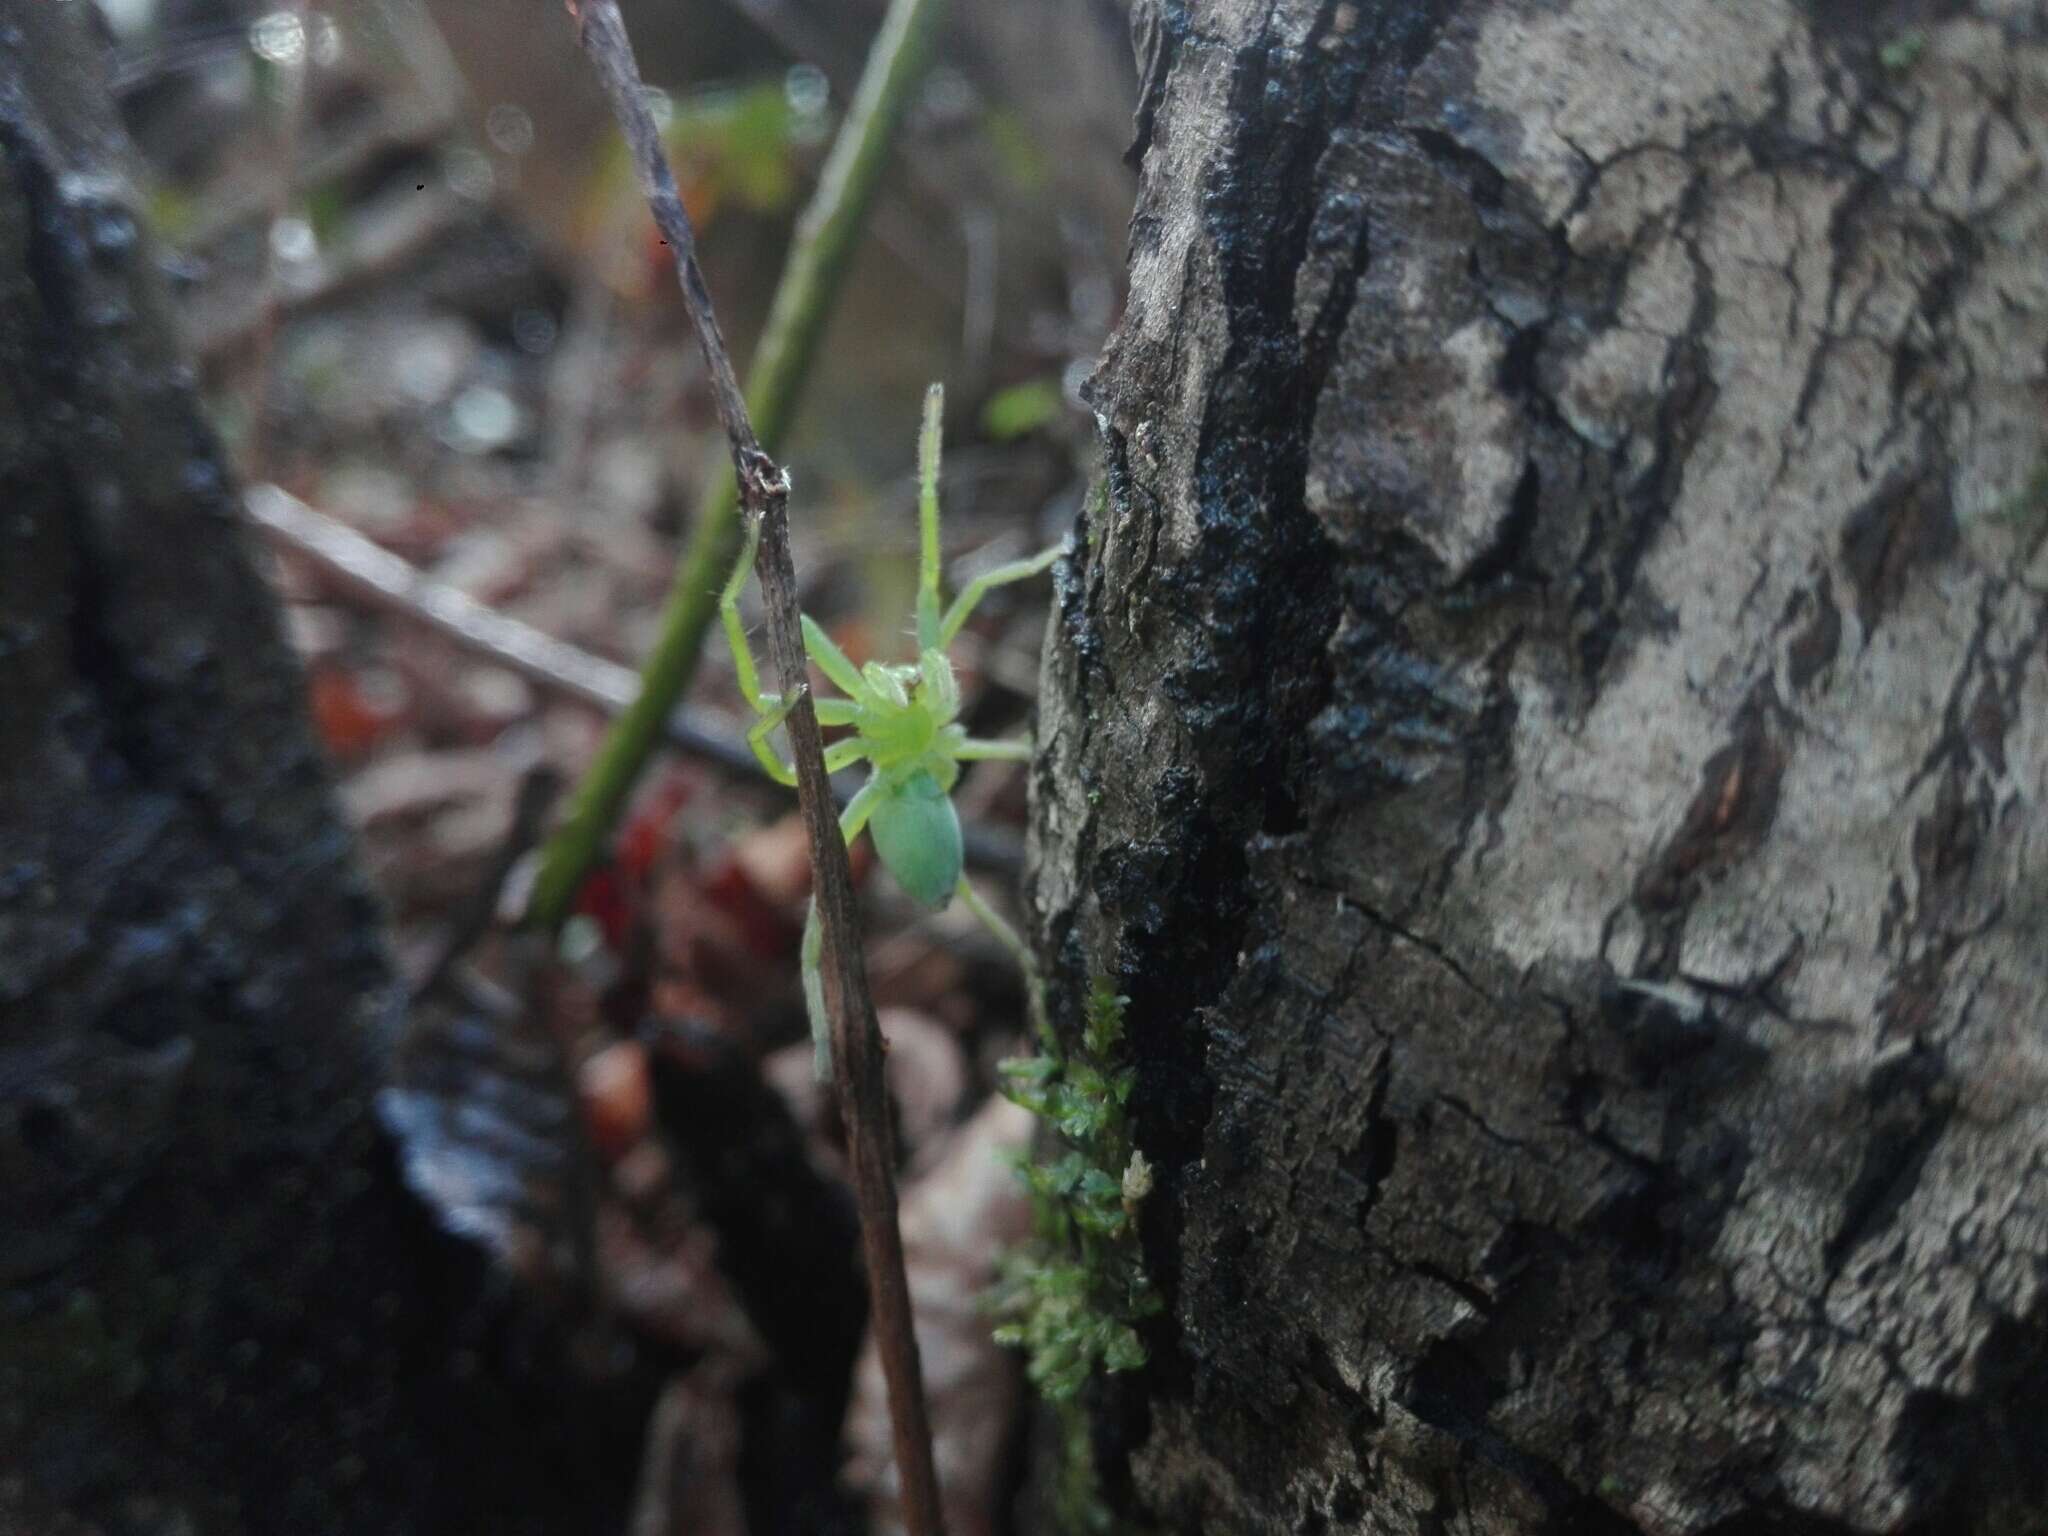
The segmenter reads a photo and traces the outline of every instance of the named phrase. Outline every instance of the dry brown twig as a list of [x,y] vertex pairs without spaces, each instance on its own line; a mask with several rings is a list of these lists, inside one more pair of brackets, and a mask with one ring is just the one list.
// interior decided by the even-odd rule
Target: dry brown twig
[[762,529],[758,567],[769,619],[770,647],[784,698],[796,701],[785,721],[797,774],[799,799],[809,836],[814,888],[823,936],[822,986],[832,1031],[835,1082],[846,1127],[869,1281],[871,1319],[888,1386],[895,1452],[910,1536],[941,1536],[943,1525],[899,1226],[882,1043],[865,974],[848,855],[838,824],[807,680],[787,525],[788,475],[759,446],[695,253],[694,234],[666,159],[616,0],[564,0],[626,139],[657,226],[671,250],[683,298],[701,346],[716,406],[730,446],[744,513]]

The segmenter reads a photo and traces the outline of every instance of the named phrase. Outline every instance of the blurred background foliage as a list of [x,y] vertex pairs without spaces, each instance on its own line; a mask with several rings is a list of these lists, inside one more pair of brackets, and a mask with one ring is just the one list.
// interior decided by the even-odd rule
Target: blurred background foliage
[[[298,9],[238,0],[106,0],[123,102],[151,168],[158,232],[187,257],[180,275],[194,343],[225,390],[224,423],[239,440],[255,387],[245,372],[274,300],[282,345],[269,386],[278,450],[333,457],[316,395],[364,381],[336,377],[318,318],[376,319],[375,309],[465,310],[482,345],[515,344],[495,365],[526,390],[558,384],[563,343],[588,342],[593,301],[617,306],[599,338],[644,337],[688,367],[664,267],[602,102],[583,71],[559,0],[373,0]],[[1121,158],[1132,86],[1122,19],[1111,0],[1046,0],[1023,6],[959,0],[939,63],[924,83],[826,347],[793,455],[802,485],[856,499],[901,474],[923,383],[944,378],[965,424],[1000,390],[1034,386],[986,419],[1005,440],[1055,424],[1056,412],[1022,410],[1056,386],[1067,404],[1117,305],[1123,230],[1132,188]],[[743,368],[796,213],[851,89],[881,7],[856,0],[662,0],[625,7],[691,211],[702,227],[706,268]],[[492,452],[537,452],[565,426],[530,408]],[[407,400],[431,440],[447,406],[416,357]],[[690,429],[703,430],[685,381],[668,381]],[[703,444],[666,431],[671,461],[701,454]],[[598,398],[589,430],[603,442],[615,425]],[[1045,479],[1048,470],[1018,462],[1004,477]],[[456,251],[482,270],[441,270]],[[571,484],[599,502],[607,485]],[[470,426],[493,421],[471,401]]]
[[[722,452],[666,260],[558,0],[101,0],[116,90],[140,149],[164,268],[219,427],[250,481],[271,480],[439,579],[554,636],[631,666],[643,655],[708,462]],[[972,562],[1011,556],[1060,536],[1078,505],[1088,438],[1078,390],[1120,301],[1122,239],[1133,183],[1122,158],[1135,84],[1117,0],[955,0],[936,63],[919,88],[787,440],[806,599],[857,653],[894,646],[911,587],[911,449],[924,385],[942,379],[952,402],[945,491],[950,553]],[[647,0],[625,6],[729,340],[744,371],[800,211],[861,69],[882,0]],[[440,667],[384,615],[333,602],[313,575],[286,569],[287,590],[328,746],[351,776],[412,750],[496,749],[510,761],[544,756],[573,782],[598,723],[498,669]],[[1012,718],[1033,687],[1032,633],[1001,632],[983,659]],[[720,654],[698,676],[700,703],[731,706]],[[413,893],[403,881],[387,888],[404,920]]]
[[[784,1232],[763,1211],[839,1208],[838,1125],[810,1082],[794,956],[809,867],[790,800],[701,752],[668,755],[647,775],[557,946],[487,920],[518,910],[517,853],[545,827],[548,788],[576,782],[615,707],[464,642],[361,573],[375,562],[611,664],[614,684],[645,655],[709,465],[725,455],[670,269],[560,0],[97,0],[114,89],[135,141],[162,272],[215,424],[249,484],[281,487],[312,542],[260,517],[319,728],[417,994],[381,1108],[411,1183],[448,1234],[477,1247],[528,1302],[556,1310],[591,1300],[608,1346],[577,1368],[604,1375],[623,1357],[674,1368],[649,1428],[636,1531],[888,1529],[891,1491],[879,1376],[845,1349],[791,1351],[789,1331],[860,1312],[853,1273],[787,1282],[752,1257],[846,1234],[822,1217]],[[1118,309],[1133,175],[1123,162],[1136,86],[1120,0],[952,0],[937,59],[917,90],[785,444],[802,601],[856,660],[902,655],[915,571],[914,446],[923,390],[939,379],[949,395],[944,502],[949,579],[1055,542],[1071,525],[1093,465],[1081,387]],[[1020,1186],[992,1159],[1029,1143],[1030,1118],[996,1095],[996,1064],[1027,1042],[1014,970],[963,912],[921,916],[875,881],[863,897],[904,1157],[906,1237],[953,1531],[1036,1530],[1020,1366],[993,1346],[982,1300],[999,1252],[1031,1227]],[[624,6],[734,359],[745,373],[792,235],[863,67],[885,0],[626,0]],[[992,596],[954,648],[977,735],[1025,728],[1035,690],[1044,583]],[[992,891],[1015,879],[1024,811],[1025,765],[983,764],[957,796]],[[746,719],[717,640],[690,693],[691,718],[734,747]],[[668,1498],[688,1466],[695,1494]]]

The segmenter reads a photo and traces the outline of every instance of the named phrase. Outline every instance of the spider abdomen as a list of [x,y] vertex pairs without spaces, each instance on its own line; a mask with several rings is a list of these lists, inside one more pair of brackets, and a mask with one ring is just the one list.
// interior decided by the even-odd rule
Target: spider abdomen
[[963,846],[959,820],[950,798],[931,773],[919,768],[891,787],[876,806],[867,827],[880,860],[913,899],[934,911],[947,905],[959,883],[963,867]]

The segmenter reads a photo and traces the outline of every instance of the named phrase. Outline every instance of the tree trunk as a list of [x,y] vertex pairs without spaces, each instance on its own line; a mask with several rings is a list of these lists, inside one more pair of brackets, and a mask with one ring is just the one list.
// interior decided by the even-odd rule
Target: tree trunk
[[1132,228],[1130,306],[1094,384],[1107,472],[1048,639],[1035,838],[1039,935],[1069,998],[1092,971],[1130,995],[1139,1143],[1160,1168],[1143,1239],[1169,1312],[1136,1390],[1103,1398],[1098,1430],[1136,1454],[1128,1501],[1181,1532],[2012,1532],[2048,1529],[2041,1386],[2048,1381],[2048,827],[2037,814],[2048,783],[2048,10],[2036,0],[1141,0],[1143,186]]
[[302,709],[302,681],[251,555],[228,473],[173,349],[83,6],[0,0],[0,1533],[337,1533],[616,1530],[630,1486],[645,1393],[608,1415],[552,1382],[521,1397],[474,1328],[475,1269],[436,1243],[405,1197],[370,1115],[398,1012],[378,923]]

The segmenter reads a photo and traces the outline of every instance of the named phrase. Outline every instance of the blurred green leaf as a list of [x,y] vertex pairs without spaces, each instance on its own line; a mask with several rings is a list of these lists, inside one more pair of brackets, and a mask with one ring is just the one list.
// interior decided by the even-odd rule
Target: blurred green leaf
[[165,243],[176,245],[192,227],[196,219],[197,203],[187,190],[166,182],[160,182],[151,186],[145,205],[144,217],[153,233]]
[[330,181],[313,189],[304,200],[304,215],[319,244],[323,247],[336,243],[341,233],[350,205],[347,190],[339,181]]
[[1045,158],[1023,119],[1016,113],[1005,107],[993,107],[983,117],[983,131],[1002,174],[1018,191],[1037,191],[1045,183],[1047,168]]
[[1058,377],[1049,375],[1010,386],[994,393],[982,410],[982,426],[986,435],[998,441],[1010,441],[1040,429],[1056,419],[1063,406],[1063,395]]
[[725,128],[723,151],[726,188],[739,202],[756,211],[774,211],[787,205],[795,196],[796,182],[791,152],[795,117],[780,81],[746,88],[734,101]]

